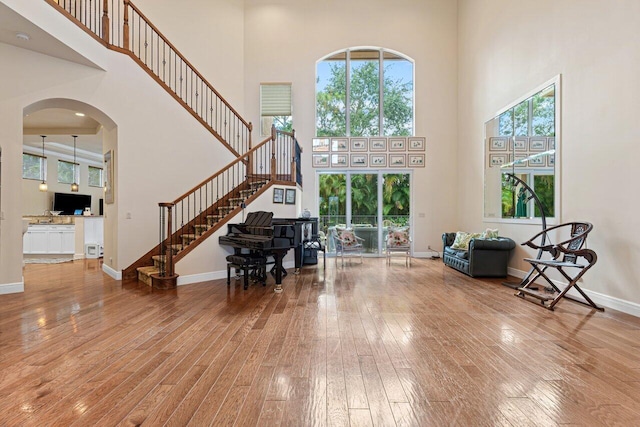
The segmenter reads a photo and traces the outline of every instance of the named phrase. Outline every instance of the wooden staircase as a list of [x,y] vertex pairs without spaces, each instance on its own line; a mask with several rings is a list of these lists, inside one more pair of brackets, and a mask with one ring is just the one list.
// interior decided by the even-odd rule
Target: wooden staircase
[[[176,233],[172,241],[178,241],[178,243],[172,243],[167,246],[172,252],[173,260],[179,260],[187,254],[186,249],[192,250],[209,236],[225,225],[232,216],[236,214],[242,204],[247,205],[271,186],[271,182],[264,180],[251,182],[250,188],[239,190],[224,198],[227,204],[221,204],[215,208],[217,213],[205,215],[205,223],[199,223],[196,219]],[[168,255],[150,255],[152,265],[145,265],[135,268],[137,279],[149,286],[153,286],[153,277],[160,275],[162,271],[166,270],[166,262]],[[123,278],[130,278],[130,266],[123,271]],[[139,262],[149,263],[144,256]],[[239,193],[241,197],[230,197]],[[160,250],[159,246],[153,249]]]
[[170,288],[176,286],[175,264],[242,210],[241,205],[247,206],[272,185],[303,185],[300,169],[302,151],[293,133],[277,131],[272,127],[271,136],[254,146],[251,138],[252,124],[244,119],[130,0],[44,0],[64,15],[107,48],[128,55],[236,157],[234,161],[174,201],[159,203],[161,230],[167,229],[156,246],[122,271],[122,279],[137,279],[157,288]]

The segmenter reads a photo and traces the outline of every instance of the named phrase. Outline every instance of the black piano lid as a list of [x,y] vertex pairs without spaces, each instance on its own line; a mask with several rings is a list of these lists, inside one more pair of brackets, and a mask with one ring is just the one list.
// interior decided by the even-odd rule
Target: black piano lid
[[247,217],[243,225],[248,226],[271,226],[272,224],[273,212],[259,211],[247,213]]

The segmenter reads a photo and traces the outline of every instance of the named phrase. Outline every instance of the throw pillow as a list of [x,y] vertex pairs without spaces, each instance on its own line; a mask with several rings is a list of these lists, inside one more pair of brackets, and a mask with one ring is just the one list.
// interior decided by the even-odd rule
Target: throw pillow
[[390,230],[387,236],[387,243],[386,241],[388,247],[403,247],[409,245],[409,233],[408,229],[397,229],[393,230]]
[[497,239],[498,237],[498,229],[493,229],[487,228],[483,234],[482,233],[482,238],[487,239]]
[[357,240],[353,231],[354,230],[348,229],[342,229],[336,228],[337,235],[343,246],[348,247],[353,246],[357,244]]
[[470,240],[472,239],[481,237],[481,233],[475,233],[457,232],[454,242],[451,247],[454,249],[464,250],[468,250]]

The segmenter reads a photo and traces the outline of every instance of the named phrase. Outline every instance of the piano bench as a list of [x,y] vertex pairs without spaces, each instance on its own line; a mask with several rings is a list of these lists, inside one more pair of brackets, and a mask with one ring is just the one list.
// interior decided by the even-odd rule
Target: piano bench
[[248,289],[249,279],[250,272],[254,280],[262,282],[264,287],[266,284],[266,257],[258,254],[245,254],[241,255],[230,255],[226,257],[227,263],[227,285],[230,286],[231,271],[232,267],[237,272],[242,271],[244,280],[244,290]]

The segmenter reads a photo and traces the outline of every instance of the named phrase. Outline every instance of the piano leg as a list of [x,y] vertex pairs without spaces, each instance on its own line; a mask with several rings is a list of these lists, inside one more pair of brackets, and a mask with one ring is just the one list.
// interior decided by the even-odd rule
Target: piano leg
[[283,277],[282,270],[283,272],[282,261],[284,256],[286,252],[284,253],[277,251],[273,251],[273,255],[275,263],[275,280],[276,284],[274,290],[277,293],[281,293],[283,290],[281,285],[282,281],[282,275]]

